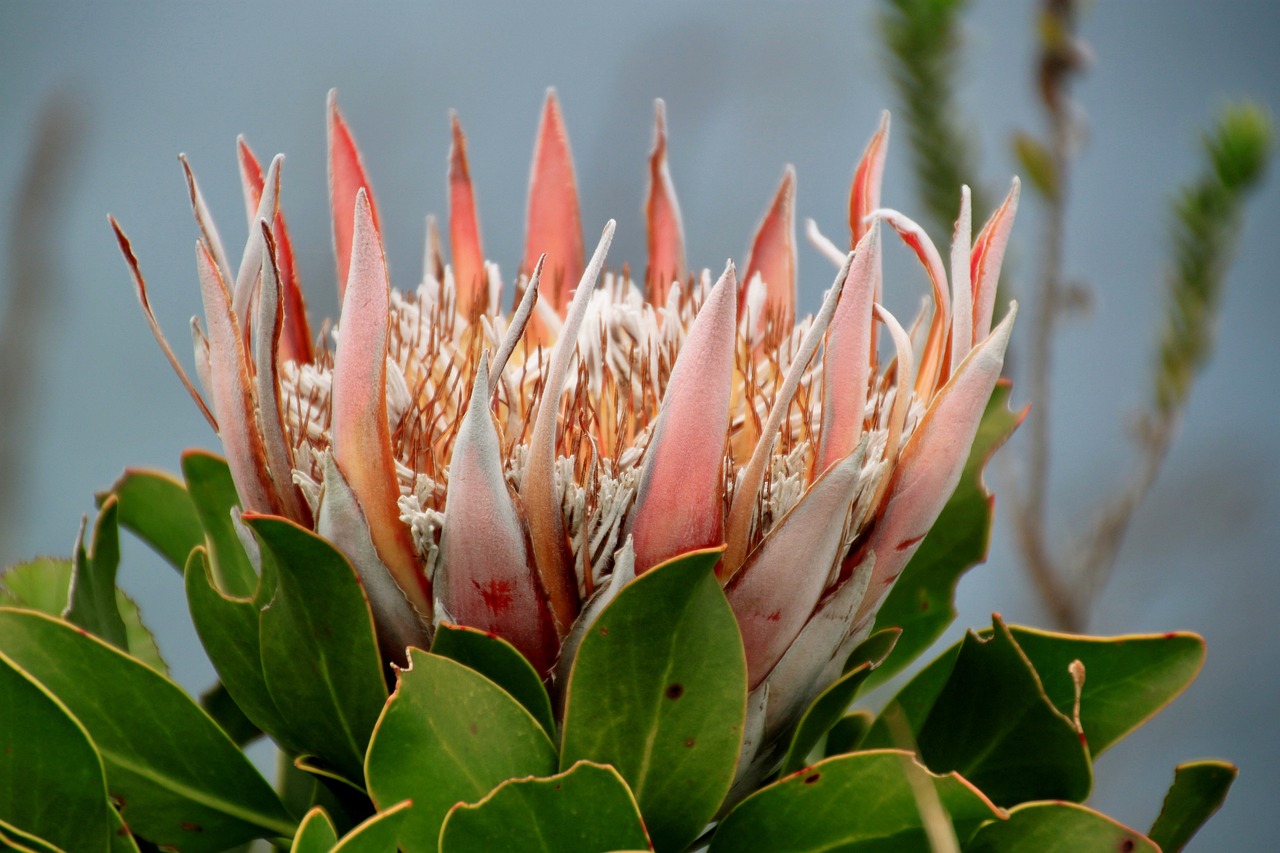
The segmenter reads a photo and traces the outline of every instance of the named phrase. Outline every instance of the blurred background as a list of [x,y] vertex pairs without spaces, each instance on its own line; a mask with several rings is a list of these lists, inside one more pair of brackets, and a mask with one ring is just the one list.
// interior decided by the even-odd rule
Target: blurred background
[[[838,239],[844,234],[849,178],[882,108],[897,108],[877,27],[881,2],[733,3],[382,4],[356,12],[351,4],[44,3],[0,7],[0,230],[6,281],[0,303],[8,344],[0,352],[0,424],[7,491],[0,559],[70,553],[80,518],[126,466],[176,469],[183,448],[218,444],[149,335],[105,217],[113,212],[133,241],[161,324],[189,366],[187,319],[200,309],[191,251],[196,235],[176,154],[186,151],[233,256],[245,232],[233,141],[242,132],[261,157],[285,151],[283,198],[314,323],[337,310],[325,171],[324,96],[336,85],[377,191],[394,285],[411,289],[421,277],[424,214],[444,212],[448,108],[457,108],[466,131],[487,252],[510,276],[522,254],[524,207],[533,136],[546,86],[557,86],[570,131],[588,236],[614,216],[619,229],[609,261],[643,264],[643,202],[654,97],[667,99],[671,168],[683,211],[691,267],[739,260],[787,162],[798,168],[798,211]],[[1140,829],[1151,825],[1176,762],[1218,756],[1238,763],[1242,774],[1224,808],[1192,844],[1193,851],[1271,849],[1280,832],[1279,676],[1280,526],[1280,288],[1277,283],[1280,188],[1274,179],[1252,198],[1223,301],[1216,353],[1197,384],[1159,480],[1135,517],[1111,581],[1087,622],[1095,634],[1188,629],[1206,636],[1209,656],[1201,678],[1159,718],[1099,759],[1093,805]],[[1072,92],[1086,115],[1066,218],[1065,274],[1085,286],[1089,307],[1064,317],[1055,346],[1049,541],[1069,544],[1137,465],[1130,434],[1135,414],[1148,400],[1168,258],[1168,198],[1200,169],[1199,133],[1227,100],[1246,96],[1280,113],[1280,6],[1266,0],[1097,0],[1079,22],[1094,59]],[[1035,85],[1038,2],[973,0],[961,17],[963,42],[954,83],[961,127],[972,135],[982,187],[994,197],[1019,170],[1009,145],[1013,132],[1044,125]],[[992,558],[963,579],[952,639],[999,611],[1010,623],[1050,624],[1012,545],[1007,481],[1022,479],[1026,428],[988,473],[999,498]],[[182,685],[199,692],[214,678],[187,620],[180,579],[136,542],[127,541],[121,583],[137,600]],[[1044,208],[1024,192],[1006,277],[1010,294],[1031,303]],[[902,124],[895,123],[883,201],[923,220]],[[927,289],[924,277],[895,245],[885,288],[891,309],[908,317]],[[800,247],[801,310],[814,310],[834,270],[804,242]],[[1030,349],[1028,311],[1015,339],[1015,381]]]

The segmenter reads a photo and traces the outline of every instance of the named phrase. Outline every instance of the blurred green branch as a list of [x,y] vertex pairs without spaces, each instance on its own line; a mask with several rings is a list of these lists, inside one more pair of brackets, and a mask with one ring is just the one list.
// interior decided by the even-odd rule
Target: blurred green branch
[[1192,382],[1211,352],[1215,325],[1225,275],[1238,238],[1246,197],[1262,181],[1272,146],[1273,128],[1268,114],[1256,104],[1245,102],[1226,106],[1213,129],[1202,139],[1206,160],[1202,174],[1178,193],[1172,204],[1171,241],[1174,258],[1166,299],[1165,322],[1160,341],[1153,402],[1158,416],[1167,417],[1184,405]]
[[929,219],[928,230],[950,235],[958,209],[960,185],[971,186],[974,221],[983,222],[992,208],[976,179],[974,146],[971,137],[962,130],[953,101],[961,41],[959,19],[969,0],[885,0],[880,18],[881,34],[887,47],[890,76],[898,92],[920,196]]

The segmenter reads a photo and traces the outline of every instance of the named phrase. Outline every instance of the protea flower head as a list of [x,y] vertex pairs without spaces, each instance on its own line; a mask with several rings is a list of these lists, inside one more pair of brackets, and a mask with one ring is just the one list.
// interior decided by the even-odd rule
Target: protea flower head
[[[245,511],[279,515],[316,530],[348,556],[367,587],[385,656],[400,660],[407,645],[425,645],[440,620],[475,626],[510,640],[551,682],[561,681],[578,638],[611,597],[632,578],[693,549],[724,548],[716,571],[742,630],[752,694],[748,741],[765,742],[838,672],[849,651],[866,635],[877,607],[932,525],[956,484],[1003,361],[1015,310],[992,329],[996,282],[1017,203],[1018,185],[974,240],[967,189],[962,191],[948,269],[929,237],[907,217],[879,205],[889,128],[886,113],[856,168],[850,195],[848,253],[809,226],[810,237],[839,269],[818,313],[796,320],[795,174],[789,167],[755,234],[741,272],[731,261],[717,278],[688,268],[680,212],[668,167],[663,105],[659,101],[647,190],[648,268],[642,284],[605,264],[615,225],[610,221],[587,256],[569,145],[557,99],[548,93],[536,139],[529,191],[525,255],[514,276],[485,259],[463,133],[455,115],[448,165],[448,262],[430,223],[423,280],[408,292],[390,287],[369,174],[332,94],[328,104],[329,180],[341,312],[336,330],[313,341],[280,198],[282,156],[263,169],[243,139],[238,149],[250,235],[235,267],[188,167],[186,173],[199,233],[195,251],[205,320],[192,319],[198,387],[176,360],[148,306],[146,287],[128,241],[116,228],[147,320],[190,393],[220,437]],[[908,330],[879,304],[883,226],[891,227],[918,256],[932,285],[932,302]]]

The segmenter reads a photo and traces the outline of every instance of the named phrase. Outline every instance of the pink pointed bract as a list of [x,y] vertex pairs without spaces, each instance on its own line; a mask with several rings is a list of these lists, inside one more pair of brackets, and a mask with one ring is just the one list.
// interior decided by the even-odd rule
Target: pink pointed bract
[[[642,204],[649,256],[622,266],[607,257],[615,223],[606,224],[589,263],[585,254],[577,183],[559,100],[549,91],[538,129],[528,192],[525,255],[505,269],[485,259],[465,138],[455,117],[448,161],[448,258],[429,217],[425,272],[404,291],[390,286],[368,170],[332,94],[328,106],[329,182],[341,314],[334,334],[312,342],[279,192],[280,157],[265,174],[243,140],[238,150],[251,229],[236,272],[189,165],[183,161],[197,227],[197,266],[205,320],[192,322],[200,390],[180,366],[150,309],[145,281],[128,240],[112,220],[148,325],[220,438],[244,509],[315,525],[347,554],[365,583],[386,654],[396,660],[406,643],[427,642],[439,621],[453,620],[495,633],[514,644],[554,686],[563,642],[573,644],[621,584],[691,550],[724,547],[717,571],[742,632],[760,730],[752,748],[762,750],[833,677],[954,490],[1002,365],[1015,310],[993,325],[995,288],[1017,205],[1018,185],[973,240],[966,191],[958,191],[949,273],[933,241],[907,216],[880,205],[889,124],[885,114],[854,171],[849,204],[849,256],[818,239],[841,267],[816,315],[797,317],[796,175],[788,166],[739,267],[730,260],[719,280],[690,268],[669,158],[674,155],[660,101]],[[902,324],[882,307],[881,222],[900,235],[924,266],[933,303],[914,322]],[[518,306],[507,315],[498,297],[509,284]],[[496,203],[519,206],[517,187]],[[646,280],[632,281],[626,269],[647,270]]]

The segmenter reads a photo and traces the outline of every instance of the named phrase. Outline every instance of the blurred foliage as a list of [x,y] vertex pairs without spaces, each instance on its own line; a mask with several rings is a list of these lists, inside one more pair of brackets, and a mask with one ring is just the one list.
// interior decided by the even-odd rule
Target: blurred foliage
[[1160,416],[1167,416],[1184,403],[1197,372],[1202,368],[1212,349],[1215,324],[1225,277],[1242,225],[1244,200],[1262,181],[1272,152],[1274,131],[1270,116],[1259,106],[1248,101],[1227,106],[1203,139],[1204,169],[1199,177],[1179,191],[1172,202],[1170,241],[1173,255],[1155,382],[1155,406]]
[[888,52],[886,57],[892,81],[897,91],[911,151],[912,165],[924,209],[928,215],[928,230],[950,235],[958,209],[960,185],[970,185],[974,220],[983,222],[992,208],[978,182],[973,139],[963,129],[954,104],[961,41],[960,18],[969,0],[885,0],[880,18],[881,33]]

